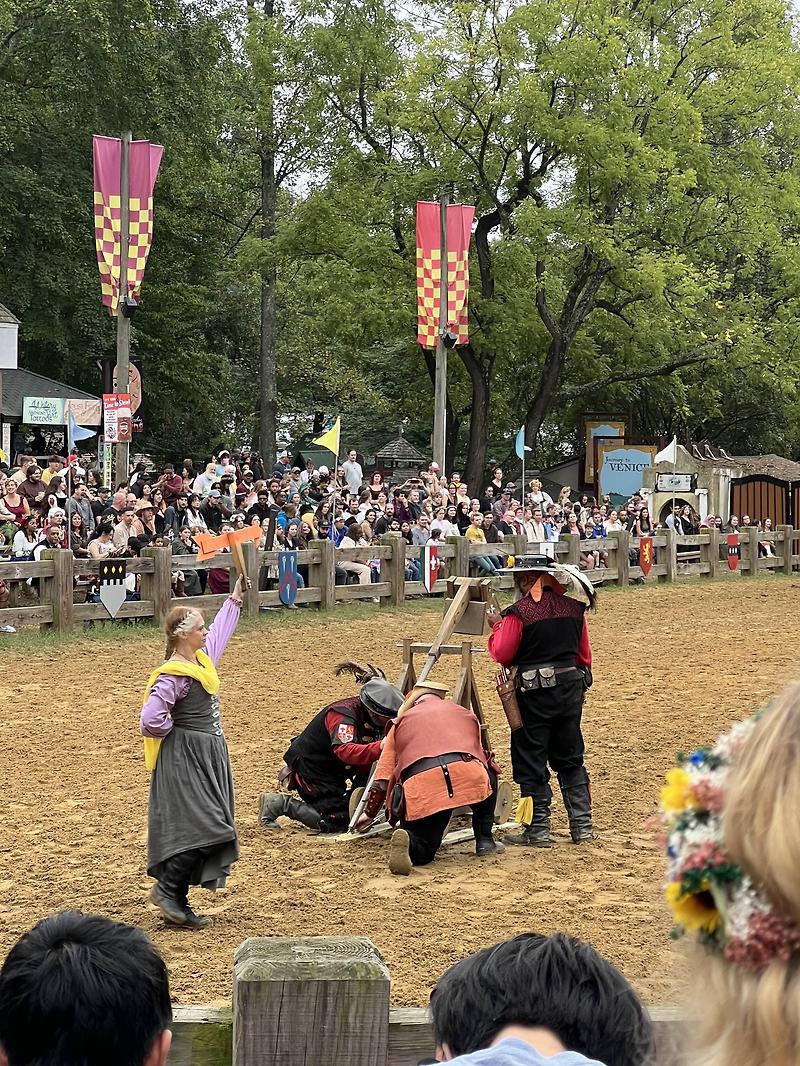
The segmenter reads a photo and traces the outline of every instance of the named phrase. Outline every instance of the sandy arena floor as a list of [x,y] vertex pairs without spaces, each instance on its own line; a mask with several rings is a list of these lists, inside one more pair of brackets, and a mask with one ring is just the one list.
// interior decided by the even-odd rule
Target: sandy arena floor
[[[196,906],[216,919],[210,928],[197,934],[167,929],[146,902],[145,834],[148,781],[137,730],[140,693],[163,648],[162,640],[138,635],[118,643],[74,642],[43,652],[15,652],[12,640],[2,642],[0,688],[5,779],[0,837],[0,954],[39,917],[62,907],[79,907],[143,926],[166,955],[175,997],[181,1003],[223,1004],[230,996],[232,954],[248,935],[364,934],[377,944],[390,965],[396,1005],[424,1005],[434,979],[451,963],[479,947],[524,930],[565,930],[591,941],[626,973],[651,1005],[669,1002],[681,973],[680,953],[672,947],[658,886],[663,864],[643,826],[676,751],[709,740],[733,719],[744,717],[800,671],[800,652],[794,640],[800,592],[798,580],[770,578],[608,592],[590,623],[597,678],[583,717],[600,843],[593,847],[571,846],[561,805],[554,801],[556,845],[551,851],[516,851],[478,863],[467,843],[443,849],[434,865],[397,879],[386,871],[387,837],[342,844],[290,827],[269,834],[257,826],[257,796],[272,783],[288,740],[324,702],[350,691],[347,680],[332,677],[333,664],[347,656],[381,663],[393,677],[399,668],[397,639],[432,636],[439,613],[422,609],[325,620],[308,611],[272,619],[236,636],[221,665],[224,722],[233,761],[242,853],[226,891],[213,898],[197,890]],[[488,655],[477,656],[480,688],[497,751],[509,774],[508,731],[493,689]],[[433,674],[449,681],[456,675],[454,658]]]

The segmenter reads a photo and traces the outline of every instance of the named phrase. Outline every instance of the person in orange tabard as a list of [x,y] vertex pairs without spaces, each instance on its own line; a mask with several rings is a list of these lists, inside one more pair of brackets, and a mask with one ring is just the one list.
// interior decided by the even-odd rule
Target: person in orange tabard
[[391,824],[399,826],[393,834],[388,865],[393,874],[408,875],[413,867],[429,864],[435,858],[454,808],[471,806],[477,856],[500,853],[505,848],[492,837],[498,768],[481,744],[480,722],[471,711],[445,698],[446,689],[440,685],[424,683],[417,687],[395,720],[386,735],[363,813],[355,828],[361,832],[367,830],[384,804]]

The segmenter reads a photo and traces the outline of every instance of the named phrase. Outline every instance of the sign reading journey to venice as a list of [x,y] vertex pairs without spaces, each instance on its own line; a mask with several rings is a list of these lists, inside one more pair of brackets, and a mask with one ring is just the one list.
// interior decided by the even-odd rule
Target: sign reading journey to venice
[[598,490],[601,496],[609,495],[615,507],[642,488],[644,480],[644,472],[653,466],[653,459],[658,447],[654,445],[622,445],[611,443],[602,443],[597,445],[598,459]]

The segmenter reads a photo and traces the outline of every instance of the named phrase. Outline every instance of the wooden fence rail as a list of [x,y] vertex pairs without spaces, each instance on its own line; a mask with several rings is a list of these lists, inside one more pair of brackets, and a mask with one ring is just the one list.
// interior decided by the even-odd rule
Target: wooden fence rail
[[[408,598],[426,594],[418,575],[421,550],[390,534],[379,545],[337,550],[329,540],[315,542],[311,548],[297,552],[297,563],[307,578],[295,601],[327,610],[342,602],[364,601],[397,606]],[[668,529],[653,535],[654,561],[646,580],[672,583],[686,576],[723,577],[748,577],[771,571],[789,574],[800,568],[800,531],[783,525],[769,534],[750,527],[741,531],[736,571],[729,570],[727,537],[714,530],[691,536],[681,536]],[[14,605],[0,609],[0,625],[32,625],[65,633],[82,624],[108,618],[102,604],[79,602],[74,589],[98,573],[99,561],[74,557],[71,551],[51,549],[37,562],[0,561],[0,580],[10,584]],[[141,558],[127,560],[127,572],[140,575],[139,598],[127,601],[118,616],[125,619],[150,618],[160,625],[174,602],[171,574],[177,570],[233,569],[232,555],[225,554],[200,562],[193,555],[173,555],[169,547],[145,548]],[[595,583],[626,585],[645,580],[639,561],[639,538],[618,531],[605,539],[584,540],[569,535],[548,546],[560,561],[584,566],[590,554],[599,552],[605,565],[587,572]],[[508,556],[538,552],[543,546],[526,542],[524,537],[512,536],[497,544],[472,543],[461,537],[450,537],[439,546],[440,574],[433,592],[444,592],[447,577],[478,574],[475,556],[492,556],[499,567]],[[242,546],[252,589],[245,595],[244,612],[254,617],[263,608],[276,608],[281,605],[276,578],[279,551],[257,551],[252,543]],[[354,579],[339,567],[342,562],[372,566],[372,580],[365,584],[347,582]],[[223,603],[225,596],[208,594],[189,598],[185,602],[201,609],[214,609]],[[510,574],[495,579],[499,588],[508,590],[514,584]],[[771,544],[774,555],[762,556],[759,544]]]
[[[434,1044],[429,1015],[423,1008],[389,1009],[390,977],[381,956],[368,939],[359,937],[256,938],[249,939],[234,952],[232,1008],[184,1007],[175,1009],[170,1066],[342,1066],[415,1066],[420,1059],[433,1058]],[[656,1045],[652,1066],[680,1066],[683,1026],[677,1011],[669,1008],[651,1008]]]

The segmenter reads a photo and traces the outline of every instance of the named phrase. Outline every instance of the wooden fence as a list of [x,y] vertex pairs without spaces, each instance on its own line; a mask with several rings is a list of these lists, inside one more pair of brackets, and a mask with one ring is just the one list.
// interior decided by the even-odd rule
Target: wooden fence
[[[309,568],[306,587],[298,591],[296,602],[330,610],[340,603],[362,600],[397,606],[407,598],[426,594],[422,581],[405,579],[409,561],[419,559],[421,548],[410,546],[399,536],[386,536],[379,545],[338,550],[327,540],[314,542],[314,547],[297,552],[298,566]],[[0,609],[0,625],[38,625],[60,632],[70,632],[76,625],[108,619],[102,604],[76,602],[75,581],[98,573],[99,561],[75,558],[70,550],[46,550],[39,562],[0,561],[0,579],[10,583],[16,605]],[[169,547],[144,548],[141,558],[127,560],[127,572],[141,575],[140,599],[124,603],[117,617],[152,619],[160,625],[173,604],[172,573],[175,569],[196,570],[233,567],[233,559],[227,553],[199,563],[194,556],[173,555]],[[647,580],[673,582],[684,576],[700,575],[712,578],[731,575],[727,561],[727,537],[713,529],[696,536],[679,536],[669,529],[653,535],[654,563]],[[638,562],[639,539],[620,531],[606,539],[584,540],[568,535],[553,545],[560,561],[579,564],[582,553],[601,551],[607,556],[606,566],[587,572],[596,583],[627,585],[644,577]],[[741,531],[737,575],[752,576],[772,570],[789,574],[800,567],[800,531],[784,525],[769,534],[750,527]],[[453,536],[438,548],[444,575],[435,583],[434,592],[444,592],[447,577],[476,573],[475,556],[517,554],[539,551],[539,544],[527,544],[524,537],[514,536],[494,545],[478,544]],[[281,606],[277,588],[261,588],[277,566],[278,552],[257,551],[252,544],[244,544],[245,561],[253,588],[245,596],[244,613],[256,616],[261,608]],[[344,562],[370,563],[379,562],[378,580],[367,584],[337,584],[336,564]],[[225,595],[201,595],[184,601],[202,609],[214,609],[224,603]],[[775,556],[759,557],[759,542],[771,542]],[[509,574],[496,579],[499,588],[512,588],[513,580]],[[33,602],[20,605],[22,585]]]
[[[233,970],[233,1008],[184,1007],[175,1009],[170,1066],[357,1066],[416,1066],[419,1060],[433,1058],[434,1044],[428,1012],[422,1008],[389,1009],[390,977],[382,958],[370,940],[360,937],[261,937],[248,940],[235,951]],[[651,1066],[678,1066],[681,1059],[682,1026],[676,1010],[650,1009],[657,1044]]]

